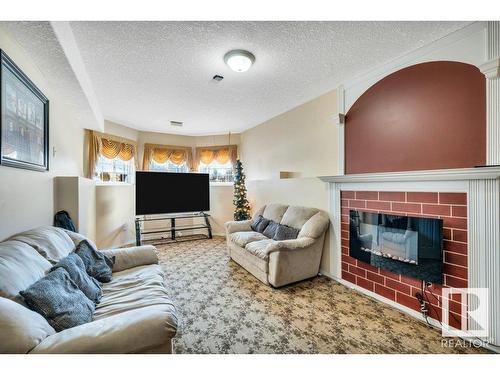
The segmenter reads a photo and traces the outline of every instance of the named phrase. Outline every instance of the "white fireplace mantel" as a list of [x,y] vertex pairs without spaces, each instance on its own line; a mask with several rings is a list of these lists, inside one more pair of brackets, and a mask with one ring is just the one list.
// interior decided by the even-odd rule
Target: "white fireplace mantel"
[[[500,322],[497,315],[500,310],[500,166],[487,167],[398,172],[357,174],[318,177],[329,185],[330,217],[333,227],[330,233],[330,270],[321,272],[345,284],[350,284],[341,278],[341,226],[340,221],[341,209],[340,194],[342,190],[361,191],[396,191],[445,192],[463,192],[467,193],[468,247],[468,284],[470,288],[489,287],[489,343],[500,345]],[[382,299],[370,292],[365,291],[353,285],[348,285],[377,298]],[[470,327],[474,328],[474,323],[470,321]]]
[[500,166],[498,167],[490,167],[468,168],[432,170],[397,172],[375,173],[328,176],[318,177],[325,182],[332,183],[381,182],[407,182],[430,181],[459,181],[489,179],[496,179],[500,178]]

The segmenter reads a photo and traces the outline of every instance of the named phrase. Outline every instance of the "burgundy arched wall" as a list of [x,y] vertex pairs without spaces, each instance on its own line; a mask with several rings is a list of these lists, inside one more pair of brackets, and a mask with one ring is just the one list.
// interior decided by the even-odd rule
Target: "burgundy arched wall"
[[414,65],[398,71],[384,78],[368,89],[353,105],[346,115],[345,132],[345,174],[473,167],[485,164],[486,150],[486,99],[485,78],[475,66],[456,62],[440,61]]

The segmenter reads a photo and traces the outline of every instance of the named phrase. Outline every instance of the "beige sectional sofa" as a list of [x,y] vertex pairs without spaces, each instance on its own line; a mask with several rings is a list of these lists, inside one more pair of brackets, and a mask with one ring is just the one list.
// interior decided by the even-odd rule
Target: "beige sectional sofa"
[[329,225],[329,215],[319,209],[296,206],[291,206],[280,204],[269,204],[259,209],[255,214],[254,219],[260,214],[265,218],[290,227],[300,230],[297,239],[276,241],[265,236],[261,233],[253,231],[251,227],[252,220],[240,221],[230,221],[225,224],[227,245],[230,257],[261,281],[272,286],[277,287],[316,276],[319,271],[324,241],[325,233]]
[[101,301],[97,306],[92,322],[68,329],[56,333],[42,316],[24,306],[22,298],[19,293],[44,276],[51,266],[74,250],[75,245],[86,237],[54,227],[41,227],[14,236],[0,244],[0,353],[171,353],[171,339],[176,334],[177,320],[174,306],[167,295],[162,272],[158,262],[156,250],[153,246],[145,246],[108,250],[103,250],[106,254],[115,256],[116,260],[113,269],[113,281],[103,284],[103,295]]

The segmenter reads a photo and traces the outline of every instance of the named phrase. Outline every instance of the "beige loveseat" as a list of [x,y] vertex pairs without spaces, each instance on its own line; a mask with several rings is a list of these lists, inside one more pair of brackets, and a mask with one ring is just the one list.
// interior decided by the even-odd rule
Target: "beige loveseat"
[[225,223],[227,245],[230,257],[261,281],[272,286],[277,287],[316,276],[319,271],[325,234],[329,224],[329,215],[319,209],[296,206],[291,206],[280,204],[268,204],[255,213],[254,218],[260,215],[269,220],[300,230],[297,239],[276,241],[267,237],[261,233],[253,231],[251,227],[252,220],[240,221],[233,221]]
[[74,250],[76,244],[85,239],[83,236],[54,227],[41,227],[14,236],[0,244],[0,353],[171,353],[171,339],[176,334],[177,320],[174,307],[167,295],[161,270],[155,248],[151,246],[143,246],[103,251],[109,255],[114,255],[116,259],[113,269],[113,280],[103,285],[103,295],[101,301],[97,306],[92,322],[68,329],[56,333],[42,316],[24,306],[22,298],[19,293],[44,276],[51,266]]

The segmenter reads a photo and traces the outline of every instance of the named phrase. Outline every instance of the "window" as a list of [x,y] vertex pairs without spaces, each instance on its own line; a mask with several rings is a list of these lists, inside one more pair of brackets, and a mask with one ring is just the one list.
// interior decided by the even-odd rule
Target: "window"
[[154,160],[151,160],[150,163],[149,170],[154,171],[172,172],[183,173],[188,173],[189,169],[188,165],[186,161],[179,165],[175,164],[169,160],[168,160],[164,163],[159,163]]
[[114,136],[93,131],[89,131],[89,152],[87,177],[91,178],[97,181],[107,183],[134,183],[135,175],[135,166],[137,151],[136,143],[130,140]]
[[214,161],[209,164],[205,164],[200,161],[199,168],[199,172],[204,173],[208,173],[210,182],[233,182],[233,165],[231,161],[229,161],[225,164],[221,164],[216,161]]
[[95,169],[95,175],[94,179],[101,182],[116,182],[133,183],[135,171],[134,158],[127,161],[122,160],[117,157],[113,159],[108,159],[107,157],[100,155],[98,158]]
[[143,164],[143,170],[148,171],[148,170],[155,171],[186,173],[190,171],[192,163],[192,149],[189,147],[152,144],[147,143],[144,145]]
[[224,146],[198,147],[196,150],[196,165],[199,172],[204,173],[208,173],[210,182],[233,182],[233,167],[237,157],[237,146],[233,145],[226,145]]

